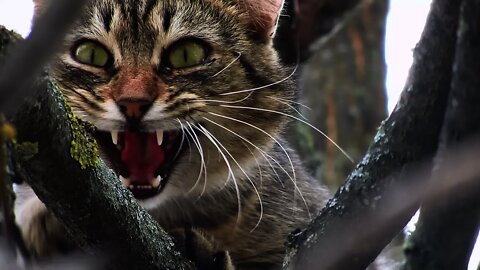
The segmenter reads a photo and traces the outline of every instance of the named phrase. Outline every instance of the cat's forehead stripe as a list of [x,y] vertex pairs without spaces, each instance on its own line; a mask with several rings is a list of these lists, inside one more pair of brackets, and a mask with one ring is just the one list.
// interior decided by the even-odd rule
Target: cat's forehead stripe
[[155,7],[158,3],[158,1],[156,0],[147,0],[146,5],[145,3],[145,8],[144,12],[142,16],[142,21],[147,21],[147,20],[150,16]]
[[108,5],[107,5],[101,10],[101,14],[104,27],[108,34],[108,32],[110,32],[113,19],[114,15],[114,11],[112,6]]
[[166,8],[164,11],[164,13],[163,24],[162,24],[164,32],[168,32],[170,28],[171,24],[172,17],[174,16],[174,10],[169,9],[171,8]]

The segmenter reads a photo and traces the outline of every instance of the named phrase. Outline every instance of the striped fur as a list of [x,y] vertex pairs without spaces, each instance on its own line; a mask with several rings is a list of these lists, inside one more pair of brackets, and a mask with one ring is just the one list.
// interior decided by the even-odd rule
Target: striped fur
[[[280,267],[284,256],[286,237],[293,230],[305,226],[326,199],[326,192],[305,173],[296,155],[283,138],[282,133],[293,111],[292,102],[295,96],[289,70],[282,67],[272,46],[272,37],[283,2],[278,0],[125,0],[93,0],[65,39],[62,50],[51,64],[50,73],[60,86],[77,116],[92,123],[101,131],[123,130],[127,122],[115,102],[119,89],[141,82],[157,97],[140,123],[143,130],[183,130],[189,138],[190,146],[178,159],[163,192],[156,197],[140,202],[167,231],[188,228],[198,232],[211,242],[216,251],[228,251],[235,266],[239,269]],[[202,65],[180,70],[166,70],[162,63],[167,48],[175,42],[187,38],[194,38],[206,43],[210,48],[208,60]],[[106,69],[87,66],[72,59],[72,46],[85,39],[98,41],[112,54],[115,63]],[[23,226],[28,241],[36,234],[42,234],[41,228],[36,229],[35,219],[24,218]],[[41,254],[42,244],[48,248],[49,242],[31,244]],[[37,0],[37,12],[41,13],[43,1]],[[188,130],[189,125],[198,127]]]

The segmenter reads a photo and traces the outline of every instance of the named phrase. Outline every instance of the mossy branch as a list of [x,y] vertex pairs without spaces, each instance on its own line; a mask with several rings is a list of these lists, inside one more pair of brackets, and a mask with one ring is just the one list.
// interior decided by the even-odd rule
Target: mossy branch
[[[23,177],[32,187],[38,196],[64,225],[72,239],[82,248],[89,253],[96,254],[103,252],[111,253],[113,257],[109,262],[109,266],[114,269],[192,269],[191,264],[176,251],[171,239],[147,213],[138,204],[129,191],[123,188],[115,175],[98,157],[95,143],[88,136],[84,126],[70,113],[62,96],[46,76],[37,80],[34,88],[35,95],[27,101],[13,118],[18,134],[18,149],[27,150],[28,156],[18,161],[24,173]],[[0,40],[11,40],[10,32],[0,27]],[[34,146],[35,149],[27,149],[26,145]],[[5,46],[0,46],[0,51],[4,50]],[[3,45],[11,42],[2,42]]]

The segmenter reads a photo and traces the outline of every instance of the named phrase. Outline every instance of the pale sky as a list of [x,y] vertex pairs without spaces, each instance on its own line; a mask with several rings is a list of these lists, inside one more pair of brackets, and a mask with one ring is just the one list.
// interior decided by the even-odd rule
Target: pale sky
[[[431,0],[390,0],[390,10],[387,24],[386,47],[386,52],[385,54],[388,67],[386,86],[389,98],[389,110],[391,111],[396,103],[398,97],[403,88],[410,67],[412,63],[412,51],[418,41],[423,28],[430,4]],[[8,28],[16,31],[26,37],[30,30],[30,23],[33,11],[32,0],[0,0],[0,24],[4,25]],[[477,244],[470,264],[467,270],[474,270],[480,260],[480,246]]]

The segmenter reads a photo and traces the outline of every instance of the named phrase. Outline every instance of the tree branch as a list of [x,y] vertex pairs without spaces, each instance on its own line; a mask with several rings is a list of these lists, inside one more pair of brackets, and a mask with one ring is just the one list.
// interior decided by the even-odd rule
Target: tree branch
[[[175,249],[170,238],[159,226],[138,204],[131,194],[121,186],[115,175],[108,169],[98,157],[95,143],[88,137],[83,125],[74,118],[61,95],[47,79],[42,78],[31,91],[37,95],[26,102],[13,119],[19,134],[18,141],[20,147],[25,147],[25,141],[37,146],[34,157],[22,160],[18,160],[23,171],[22,176],[32,187],[38,196],[65,226],[73,240],[89,253],[111,252],[115,259],[109,262],[114,269],[192,269],[190,263],[184,260]],[[0,30],[1,39],[10,38],[9,33],[4,28]],[[0,51],[6,48],[0,47]]]
[[[390,219],[388,226],[375,226],[384,223],[385,213],[390,213],[392,203],[400,198],[389,195],[389,188],[401,184],[408,185],[410,180],[404,173],[410,171],[420,161],[429,161],[437,150],[439,134],[442,126],[451,80],[451,69],[455,52],[456,36],[459,12],[459,1],[437,0],[433,5],[421,40],[414,53],[414,63],[410,71],[410,76],[402,96],[394,112],[383,124],[363,160],[358,166],[308,229],[296,238],[290,251],[286,269],[310,269],[314,266],[318,269],[363,269],[368,266],[383,248],[407,223],[418,207],[418,202],[414,202]],[[374,227],[376,234],[374,239],[361,229]],[[416,183],[420,190],[425,181]],[[355,231],[352,231],[352,224],[355,224]]]
[[[441,200],[428,200],[422,205],[420,217],[414,233],[409,240],[405,251],[407,258],[405,269],[420,270],[437,269],[467,269],[471,252],[474,246],[480,222],[480,199],[478,195],[480,188],[479,178],[468,186],[458,192],[450,192],[442,196]],[[480,59],[480,27],[478,23],[478,14],[480,14],[480,2],[471,0],[464,0],[462,4],[454,68],[454,74],[451,86],[452,86],[445,118],[445,122],[441,136],[440,148],[435,160],[435,169],[448,165],[446,161],[449,154],[445,149],[454,147],[458,144],[478,136],[480,129],[480,93],[477,89],[480,89],[480,63],[477,59]],[[430,189],[445,185],[438,172],[434,170]],[[459,174],[451,174],[449,181],[458,181]]]

